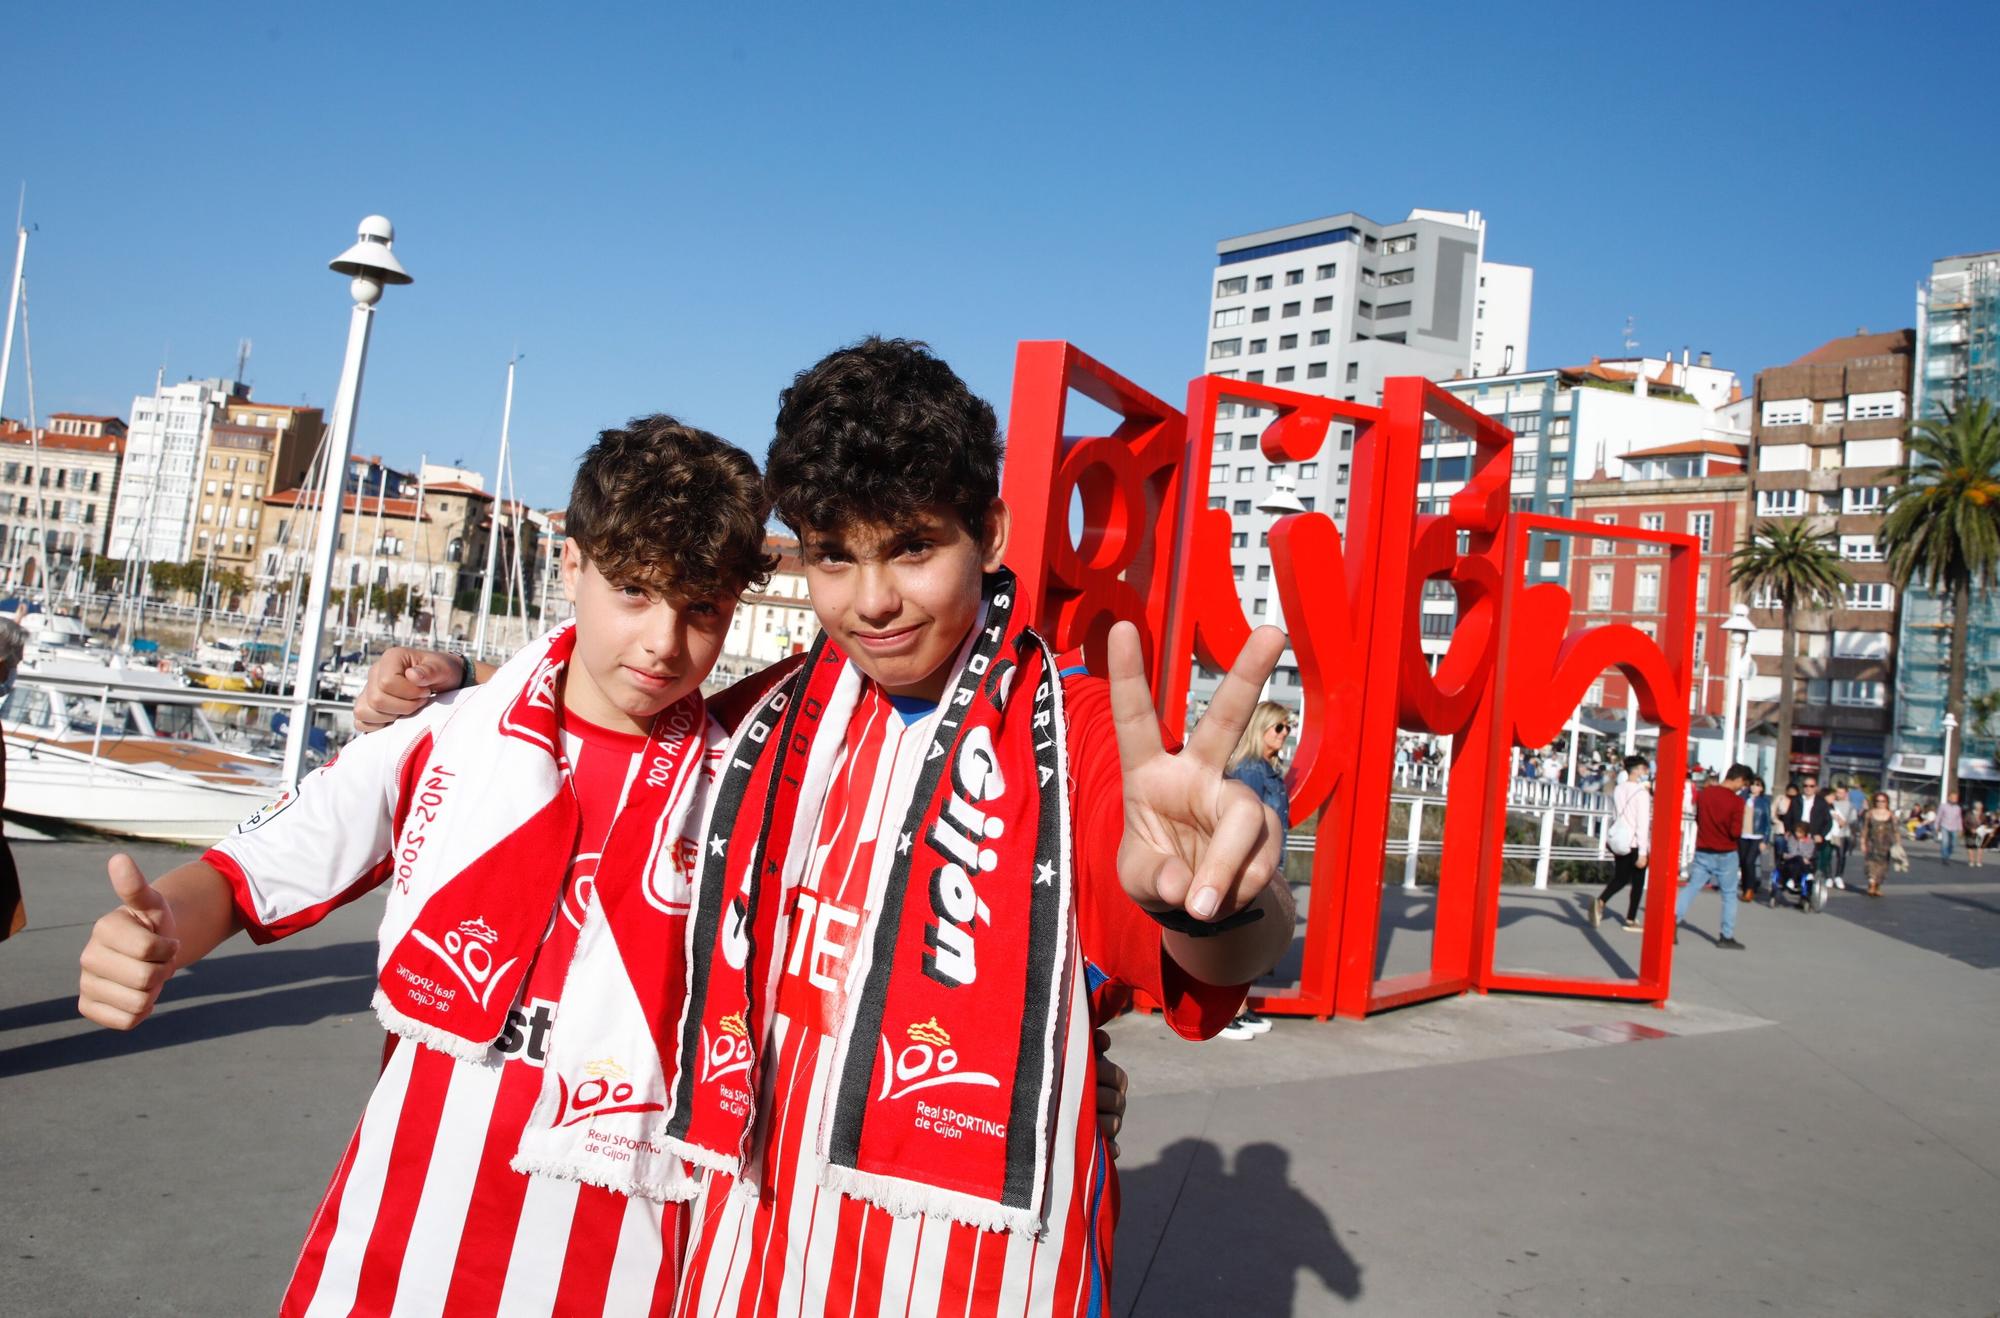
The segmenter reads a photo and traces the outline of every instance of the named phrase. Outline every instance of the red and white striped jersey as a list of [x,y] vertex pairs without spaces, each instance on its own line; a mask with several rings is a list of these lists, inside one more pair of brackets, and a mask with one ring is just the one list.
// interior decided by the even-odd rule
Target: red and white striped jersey
[[850,961],[865,923],[868,875],[878,839],[893,838],[901,819],[885,819],[890,799],[906,799],[930,732],[929,710],[899,709],[870,683],[844,733],[846,744],[812,834],[814,850],[783,900],[791,922],[762,1076],[756,1160],[741,1179],[714,1176],[700,1199],[679,1310],[682,1315],[950,1315],[989,1316],[1094,1314],[1108,1304],[1110,1255],[1117,1210],[1117,1182],[1097,1127],[1092,1029],[1132,987],[1161,1000],[1173,1028],[1192,1037],[1209,1037],[1240,1008],[1243,990],[1210,988],[1183,977],[1163,956],[1159,928],[1124,896],[1116,875],[1116,849],[1122,833],[1122,792],[1106,684],[1093,678],[1065,677],[1081,961],[1070,977],[1077,1000],[1071,1004],[1047,1236],[1039,1240],[927,1216],[902,1217],[818,1186],[816,1153]]
[[[515,1172],[509,1165],[536,1099],[566,971],[597,880],[594,852],[576,855],[564,884],[561,907],[539,947],[516,1009],[483,1065],[398,1039],[314,1219],[281,1308],[284,1315],[478,1315],[663,1314],[671,1311],[687,1238],[688,1206],[628,1197],[593,1186]],[[436,715],[427,713],[355,741],[251,830],[225,839],[207,858],[230,878],[251,936],[261,942],[301,929],[383,881],[391,845],[427,762]],[[565,741],[586,839],[603,839],[643,764],[646,738],[591,726],[565,713]],[[683,790],[700,790],[713,776],[722,741],[711,734],[709,761]],[[328,857],[324,868],[299,864],[300,857]]]

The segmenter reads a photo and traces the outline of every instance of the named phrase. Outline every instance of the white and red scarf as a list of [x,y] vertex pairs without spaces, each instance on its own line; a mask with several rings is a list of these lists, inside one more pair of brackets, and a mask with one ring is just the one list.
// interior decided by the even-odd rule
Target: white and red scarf
[[[575,632],[566,625],[518,653],[488,682],[458,698],[439,728],[395,844],[393,876],[382,924],[375,1011],[387,1030],[466,1061],[487,1062],[554,918],[572,859],[601,840],[579,837],[581,818],[560,733],[558,705]],[[626,1132],[598,1128],[596,1117],[636,1119],[665,1107],[656,1036],[678,1012],[692,856],[675,846],[705,796],[696,781],[707,745],[720,739],[697,692],[655,716],[642,762],[600,848],[598,878],[561,991],[559,1019],[540,1097],[520,1149],[523,1166],[657,1198],[690,1198],[699,1186],[677,1159],[657,1159],[637,1169],[620,1144]],[[638,876],[636,882],[607,882],[613,874]]]
[[[1047,645],[1016,618],[1012,575],[1003,571],[988,580],[984,610],[938,711],[922,725],[929,739],[920,771],[888,812],[901,826],[877,851],[832,1066],[834,1091],[816,1141],[820,1184],[902,1215],[930,1214],[988,1229],[1039,1235],[1044,1229],[1075,942],[1066,748],[1060,678]],[[694,1164],[740,1174],[754,1138],[755,1084],[790,930],[779,911],[811,854],[810,837],[863,686],[864,676],[823,636],[799,672],[746,718],[714,789],[689,927],[687,995],[668,1066],[675,1068],[665,1131],[667,1146]]]

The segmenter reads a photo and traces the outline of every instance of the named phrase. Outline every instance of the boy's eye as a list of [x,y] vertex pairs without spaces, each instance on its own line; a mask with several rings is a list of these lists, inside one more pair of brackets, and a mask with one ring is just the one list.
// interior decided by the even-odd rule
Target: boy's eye
[[932,546],[932,542],[925,539],[913,539],[904,542],[901,546],[899,552],[905,556],[919,556],[928,551]]

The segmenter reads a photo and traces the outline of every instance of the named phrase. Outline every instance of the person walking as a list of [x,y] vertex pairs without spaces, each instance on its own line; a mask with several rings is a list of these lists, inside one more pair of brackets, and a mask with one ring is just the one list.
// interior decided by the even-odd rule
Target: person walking
[[[1279,863],[1282,878],[1290,804],[1281,759],[1294,726],[1293,714],[1285,705],[1263,700],[1256,706],[1227,762],[1226,776],[1246,784],[1277,815],[1280,824]],[[1271,1030],[1270,1020],[1247,1006],[1220,1031],[1221,1037],[1240,1040],[1251,1038]]]
[[1939,808],[1936,823],[1941,863],[1950,865],[1955,844],[1964,827],[1964,817],[1958,792],[1953,790]]
[[1740,867],[1737,858],[1746,801],[1738,794],[1755,776],[1749,767],[1739,763],[1730,765],[1721,784],[1711,782],[1695,795],[1695,852],[1690,879],[1680,893],[1675,912],[1677,928],[1702,888],[1713,885],[1719,889],[1723,900],[1717,947],[1740,951],[1745,946],[1734,937],[1739,900]]
[[1966,846],[1969,868],[1983,868],[1985,851],[1993,826],[1992,816],[1988,812],[1982,802],[1975,801],[1966,808],[1964,840]]
[[1900,844],[1898,820],[1886,793],[1877,792],[1870,808],[1861,819],[1861,844],[1868,884],[1867,895],[1880,898],[1882,883],[1889,871],[1896,849]]
[[1753,779],[1743,794],[1746,806],[1742,831],[1739,842],[1739,864],[1741,872],[1740,897],[1746,901],[1755,901],[1760,884],[1760,862],[1762,849],[1770,835],[1772,824],[1771,800],[1766,793],[1766,785],[1761,776]]
[[1593,928],[1599,926],[1607,902],[1621,890],[1629,890],[1624,928],[1631,933],[1644,929],[1641,915],[1652,828],[1652,797],[1649,782],[1649,766],[1644,757],[1634,755],[1626,758],[1624,778],[1612,792],[1613,811],[1606,835],[1606,845],[1613,857],[1613,880],[1590,902],[1589,919]]
[[1839,809],[1839,795],[1831,784],[1821,790],[1819,801],[1825,808],[1826,831],[1817,841],[1814,862],[1815,874],[1824,880],[1830,880],[1837,871],[1838,857],[1847,837],[1846,828]]
[[[17,869],[4,838],[0,838],[0,941],[4,941],[26,926],[25,907]],[[0,698],[11,691],[24,651],[26,631],[13,619],[0,619]],[[5,803],[5,745],[0,743],[0,805]]]

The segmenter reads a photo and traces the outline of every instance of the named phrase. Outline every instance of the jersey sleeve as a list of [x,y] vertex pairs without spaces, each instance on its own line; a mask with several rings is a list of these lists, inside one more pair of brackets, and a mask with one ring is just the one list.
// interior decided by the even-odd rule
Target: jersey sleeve
[[1182,1037],[1197,1040],[1211,1038],[1243,1008],[1247,987],[1209,985],[1188,974],[1165,951],[1162,928],[1124,893],[1117,872],[1117,855],[1124,828],[1121,768],[1111,716],[1108,682],[1080,675],[1064,678],[1071,797],[1071,818],[1078,918],[1085,967],[1099,1021],[1130,1004],[1134,989],[1159,1004],[1169,1026]]
[[248,817],[202,857],[228,879],[239,918],[252,940],[264,944],[313,926],[331,912],[378,886],[393,869],[392,849],[407,790],[427,761],[432,737],[454,701],[442,696],[424,711],[351,741],[332,759]]

